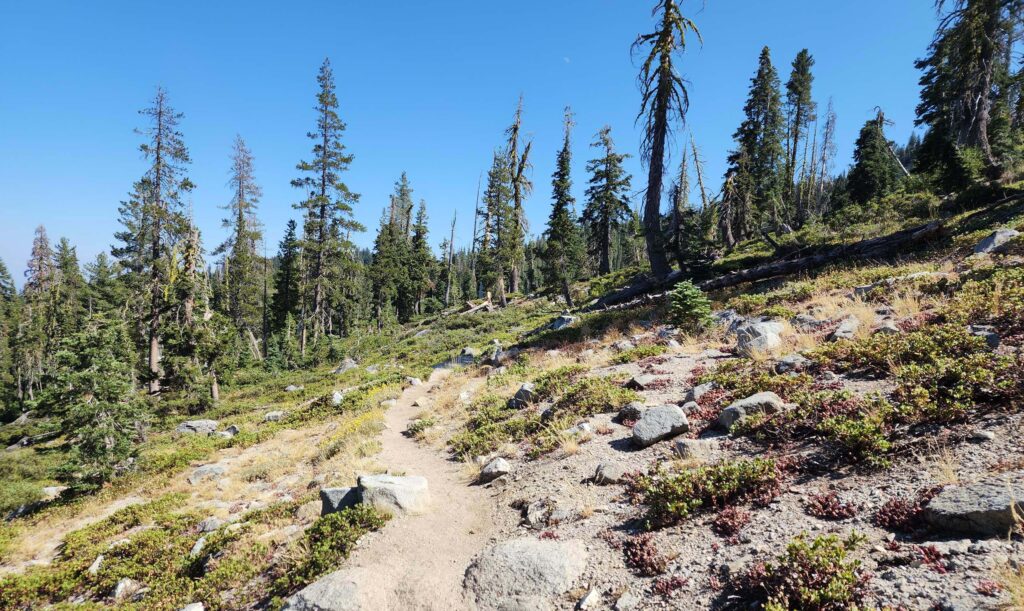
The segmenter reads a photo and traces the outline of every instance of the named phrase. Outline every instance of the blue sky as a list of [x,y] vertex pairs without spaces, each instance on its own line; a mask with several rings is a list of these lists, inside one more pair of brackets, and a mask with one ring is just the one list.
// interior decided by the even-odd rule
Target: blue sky
[[[568,103],[576,113],[574,164],[576,197],[582,200],[590,141],[601,126],[609,123],[620,150],[636,154],[641,135],[633,123],[639,102],[630,43],[652,27],[649,0],[396,1],[387,3],[344,0],[301,2],[172,2],[0,0],[0,193],[0,255],[20,283],[35,226],[45,224],[52,240],[65,235],[77,246],[83,263],[109,247],[117,224],[117,205],[146,167],[138,151],[140,115],[158,84],[168,89],[172,104],[186,115],[181,127],[192,156],[193,206],[208,249],[223,239],[220,205],[228,201],[228,154],[236,132],[246,139],[255,156],[257,177],[265,192],[260,212],[273,253],[299,193],[289,185],[296,162],[309,156],[316,72],[324,57],[332,58],[346,132],[345,143],[356,158],[345,180],[362,198],[355,217],[369,228],[356,242],[368,246],[396,177],[407,170],[417,197],[427,201],[435,247],[446,234],[453,212],[458,210],[457,244],[469,241],[477,177],[487,166],[521,94],[525,97],[524,129],[534,139],[534,192],[526,207],[532,232],[542,231],[550,200],[550,177],[560,139],[562,109]],[[918,90],[913,61],[924,53],[936,22],[932,0],[845,1],[785,0],[683,0],[684,11],[694,18],[706,39],[702,48],[694,38],[678,66],[690,82],[691,106],[687,125],[701,147],[711,188],[717,191],[760,48],[767,44],[784,81],[794,54],[806,46],[816,58],[814,94],[822,107],[832,96],[838,116],[839,165],[847,165],[858,130],[879,105],[895,123],[889,137],[902,142],[910,135]],[[646,181],[638,159],[629,160],[637,190]]]

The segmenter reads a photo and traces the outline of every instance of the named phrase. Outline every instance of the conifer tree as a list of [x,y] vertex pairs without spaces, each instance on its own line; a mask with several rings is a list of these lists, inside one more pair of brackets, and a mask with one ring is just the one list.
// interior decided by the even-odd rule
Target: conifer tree
[[407,276],[409,271],[406,265],[407,261],[403,253],[407,250],[404,233],[401,227],[401,216],[397,222],[393,213],[385,212],[382,216],[377,236],[374,244],[371,264],[368,271],[372,287],[373,315],[377,323],[378,329],[383,328],[388,322],[397,319],[398,313],[396,309],[400,291],[408,283]]
[[518,233],[515,220],[511,189],[511,170],[508,156],[505,151],[497,150],[494,154],[481,204],[483,217],[478,247],[477,273],[483,286],[493,291],[499,302],[503,307],[507,304],[505,275],[510,268],[515,252],[514,238]]
[[563,145],[557,156],[556,167],[552,177],[552,208],[544,235],[545,244],[541,254],[545,267],[546,275],[550,282],[561,291],[569,308],[575,307],[570,290],[571,283],[579,277],[583,261],[583,241],[578,226],[575,209],[575,200],[571,193],[572,186],[571,171],[571,131],[574,124],[571,110],[566,107],[563,124],[564,128]]
[[629,193],[631,178],[622,166],[623,162],[630,155],[616,153],[610,127],[606,126],[596,134],[596,140],[591,146],[601,149],[601,155],[589,161],[586,169],[591,175],[586,193],[587,203],[582,215],[582,222],[587,231],[587,241],[589,253],[596,261],[599,274],[608,274],[612,269],[611,260],[612,248],[615,237],[632,213],[629,204]]
[[[286,329],[285,324],[289,316],[293,318],[298,314],[300,295],[299,291],[300,271],[299,267],[301,254],[300,245],[297,235],[297,223],[293,220],[289,220],[286,226],[285,234],[280,243],[277,258],[277,267],[275,275],[275,286],[271,310],[273,328],[276,333]],[[295,330],[290,328],[289,333]]]
[[24,307],[15,339],[15,364],[20,399],[34,400],[36,392],[42,389],[44,376],[47,372],[48,350],[52,345],[50,339],[53,301],[52,294],[57,275],[54,265],[54,254],[44,226],[39,226],[35,231],[30,258],[27,265],[24,289]]
[[526,227],[526,220],[523,206],[524,200],[531,193],[533,185],[526,175],[531,167],[529,159],[532,142],[528,140],[521,154],[519,148],[519,142],[522,126],[523,99],[520,97],[513,123],[506,131],[508,137],[507,148],[513,208],[513,219],[508,225],[507,238],[507,249],[509,254],[510,288],[513,293],[520,292],[520,278]]
[[893,190],[900,180],[900,170],[884,134],[885,119],[880,109],[874,118],[866,122],[857,139],[854,154],[854,165],[849,175],[847,187],[852,200],[859,204],[864,204],[875,198],[884,196]]
[[14,342],[17,325],[18,305],[18,294],[12,277],[4,262],[0,259],[0,419],[6,420],[13,415],[17,397],[15,390],[16,384],[14,376]]
[[651,48],[643,64],[638,79],[642,95],[641,108],[637,118],[644,117],[644,137],[642,147],[642,160],[648,165],[648,179],[643,216],[644,235],[652,272],[655,277],[664,277],[671,271],[663,244],[661,224],[661,197],[665,159],[666,140],[675,122],[684,123],[689,104],[688,93],[683,80],[674,66],[673,54],[685,49],[687,31],[693,32],[702,43],[701,35],[694,22],[682,14],[678,0],[657,0],[652,14],[660,14],[658,29],[652,33],[639,36],[633,46],[634,51],[646,46]]
[[85,316],[85,281],[82,275],[76,251],[67,239],[62,237],[58,242],[54,257],[55,261],[54,267],[55,273],[53,288],[50,299],[53,305],[49,308],[50,322],[48,326],[49,341],[54,345],[80,328]]
[[223,226],[230,229],[230,236],[213,253],[225,255],[225,275],[227,298],[227,309],[236,327],[246,340],[256,358],[260,358],[260,349],[255,334],[262,328],[263,302],[262,260],[258,253],[258,246],[262,239],[262,232],[256,216],[257,204],[262,193],[255,181],[252,155],[241,136],[237,136],[233,146],[229,184],[232,189],[232,199],[224,208],[229,211],[229,216],[223,220]]
[[429,236],[427,222],[426,202],[421,199],[412,230],[411,246],[408,264],[409,294],[413,299],[413,311],[417,314],[423,314],[423,303],[429,292],[434,287],[435,261],[429,243]]
[[786,106],[788,118],[788,131],[786,145],[788,155],[787,159],[786,186],[789,203],[797,207],[796,213],[797,223],[803,223],[807,216],[803,201],[796,197],[795,186],[797,167],[797,156],[802,138],[806,139],[810,125],[816,120],[816,106],[812,96],[813,77],[811,70],[815,61],[807,49],[803,49],[797,55],[792,64],[792,72],[786,84]]
[[319,88],[315,110],[317,114],[316,128],[306,135],[314,142],[311,161],[302,161],[296,167],[304,175],[292,181],[292,186],[304,190],[307,198],[294,206],[304,213],[302,249],[308,280],[303,300],[310,306],[309,320],[301,320],[302,330],[299,344],[304,354],[307,340],[307,324],[311,324],[314,343],[326,332],[328,324],[328,291],[332,286],[337,287],[347,279],[344,268],[350,253],[349,232],[363,229],[352,217],[352,206],[358,199],[358,194],[351,192],[341,178],[354,157],[346,152],[340,138],[347,127],[338,115],[338,103],[334,77],[329,60],[325,59],[317,77]]
[[87,283],[85,291],[85,309],[88,315],[98,314],[111,315],[115,312],[120,312],[120,316],[124,317],[125,295],[124,285],[119,277],[119,266],[111,261],[106,253],[100,252],[93,262],[86,264]]

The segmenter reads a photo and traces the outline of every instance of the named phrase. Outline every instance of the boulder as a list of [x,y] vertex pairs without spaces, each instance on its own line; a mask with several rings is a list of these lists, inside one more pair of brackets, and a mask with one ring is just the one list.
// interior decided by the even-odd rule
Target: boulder
[[421,386],[423,383],[421,379],[416,377],[407,377],[406,382],[411,386]]
[[729,310],[719,311],[712,314],[712,321],[715,326],[725,326],[727,330],[727,334],[731,334],[735,332],[737,328],[747,321],[745,318],[734,310],[728,309]]
[[130,578],[125,577],[118,581],[112,594],[114,600],[118,602],[133,601],[139,600],[146,590],[142,584]]
[[612,348],[617,352],[623,352],[634,349],[636,347],[634,343],[628,340],[620,340],[612,343]]
[[334,406],[340,406],[344,397],[344,392],[336,390],[331,393],[331,404]]
[[180,423],[176,428],[176,432],[186,434],[193,434],[208,435],[216,431],[219,423],[215,420],[202,419],[204,420],[191,420]]
[[304,389],[304,387],[302,386],[293,385],[289,385],[284,388],[284,392],[292,393],[300,391]]
[[430,496],[426,478],[419,476],[395,476],[385,475],[366,475],[358,477],[358,486],[362,503],[370,505],[380,510],[394,515],[401,514],[417,514],[426,512],[430,503]]
[[633,427],[632,438],[633,444],[643,449],[659,441],[689,430],[689,425],[686,415],[680,407],[675,405],[665,405],[652,408],[643,413],[641,417]]
[[482,483],[487,483],[510,473],[512,469],[508,461],[501,457],[497,457],[489,461],[481,470],[479,480]]
[[563,314],[550,323],[549,328],[552,330],[559,330],[577,323],[577,317]]
[[700,384],[689,389],[686,394],[684,400],[685,403],[699,401],[699,399],[709,392],[717,388],[717,384],[714,382],[707,382],[709,383]]
[[682,347],[680,343],[677,340],[673,339],[669,339],[666,343],[665,345],[670,349],[674,350],[678,349]]
[[884,319],[875,326],[872,331],[873,335],[879,334],[896,335],[902,333],[902,330],[894,320],[890,319]]
[[633,401],[620,409],[616,417],[617,421],[621,423],[629,421],[634,422],[640,419],[643,411],[646,407],[643,402]]
[[926,519],[933,527],[941,531],[986,536],[1006,536],[1015,526],[1015,515],[1024,515],[1024,470],[1017,470],[985,478],[976,483],[946,488],[933,498],[926,506]]
[[333,372],[335,374],[340,374],[359,367],[357,363],[354,359],[350,357],[346,357],[342,362]]
[[710,462],[715,455],[719,451],[720,447],[717,441],[708,439],[680,439],[675,442],[674,447],[675,452],[681,459],[698,461],[703,462]]
[[268,412],[264,415],[264,422],[277,422],[282,420],[285,416],[286,412],[279,410]]
[[208,464],[199,467],[192,472],[187,481],[193,485],[206,480],[217,479],[225,474],[226,470],[223,466],[216,464]]
[[88,574],[93,575],[97,575],[102,565],[105,558],[104,554],[98,554],[91,565],[87,569]]
[[320,516],[340,511],[345,508],[352,507],[360,503],[361,499],[358,487],[335,487],[333,488],[320,488],[319,493],[321,504]]
[[591,589],[576,603],[576,609],[580,610],[580,611],[600,608],[601,606],[602,597],[599,591],[595,589]]
[[780,333],[783,329],[783,323],[767,321],[757,321],[744,324],[736,328],[737,343],[736,348],[738,353],[748,357],[759,352],[768,352],[781,345]]
[[211,516],[201,521],[197,526],[200,533],[207,533],[215,531],[223,526],[225,522],[219,518]]
[[804,332],[811,332],[815,331],[824,325],[825,322],[807,314],[798,314],[789,321],[797,329]]
[[189,557],[193,559],[200,557],[204,548],[206,544],[206,536],[199,538],[190,550]]
[[995,231],[977,244],[974,249],[974,254],[987,253],[999,253],[1007,243],[1020,235],[1020,232],[1012,229],[1003,228]]
[[367,568],[352,567],[343,569],[330,573],[307,586],[285,601],[282,611],[365,611],[375,608],[372,598],[365,590],[367,584],[372,584],[380,578]]
[[859,319],[854,316],[848,316],[840,321],[839,325],[829,336],[829,341],[850,340],[854,339],[861,323]]
[[734,424],[751,414],[763,412],[772,413],[785,409],[785,403],[775,392],[765,391],[734,402],[725,408],[720,414],[717,422],[718,426],[727,430],[732,428]]
[[988,325],[970,325],[967,330],[973,335],[984,339],[989,348],[994,349],[998,348],[1001,342],[999,334],[995,332],[994,326]]
[[601,485],[618,484],[623,482],[625,477],[628,472],[624,466],[618,463],[609,462],[599,463],[592,478],[594,483]]
[[524,383],[509,402],[509,407],[516,409],[521,409],[532,403],[536,399],[535,385],[531,383]]
[[626,382],[625,387],[633,390],[640,391],[646,390],[654,385],[657,379],[656,375],[642,374],[634,376],[628,381]]
[[523,511],[523,522],[531,528],[538,530],[564,522],[569,521],[572,517],[572,513],[562,504],[552,497],[547,497],[537,500],[527,505]]
[[811,361],[800,354],[794,353],[781,358],[774,364],[774,369],[777,374],[782,374],[790,372],[796,372],[801,371],[811,364]]
[[539,540],[532,538],[524,538],[499,543],[485,550],[473,560],[466,572],[464,586],[481,611],[504,611],[533,609],[545,610],[554,608],[552,600],[572,588],[582,576],[587,564],[587,552],[583,543],[575,540],[569,541]]

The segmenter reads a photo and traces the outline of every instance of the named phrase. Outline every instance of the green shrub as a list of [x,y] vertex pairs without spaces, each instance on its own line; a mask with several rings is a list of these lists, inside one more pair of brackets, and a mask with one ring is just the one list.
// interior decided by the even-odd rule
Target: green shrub
[[782,479],[782,471],[774,459],[743,460],[689,469],[676,474],[664,472],[659,466],[649,474],[639,476],[630,483],[630,493],[633,499],[647,506],[646,522],[648,529],[674,524],[700,509],[708,507],[721,507],[735,502],[748,500],[765,503],[779,493]]
[[943,313],[946,320],[957,325],[978,324],[993,325],[1004,338],[1024,334],[1024,267],[1007,267],[978,273],[961,284]]
[[667,346],[659,344],[648,344],[624,351],[616,355],[612,362],[619,364],[624,364],[642,360],[648,358],[662,355],[668,351]]
[[733,298],[728,302],[728,306],[743,315],[750,315],[763,309],[768,306],[768,297],[766,294],[754,293],[743,294]]
[[436,424],[436,420],[432,418],[429,417],[425,418],[421,418],[414,421],[407,427],[407,432],[414,437],[419,437],[428,429],[432,427]]
[[769,611],[784,611],[795,609],[810,611],[837,611],[860,608],[867,596],[867,584],[871,575],[862,569],[859,561],[848,559],[848,555],[863,540],[863,536],[854,534],[842,541],[835,535],[820,536],[809,542],[804,535],[799,536],[788,545],[785,553],[770,563],[757,562],[731,586],[744,602],[758,605]]
[[891,428],[887,421],[892,408],[886,403],[888,410],[882,409],[878,411],[865,414],[834,416],[823,421],[819,426],[819,431],[842,448],[844,452],[859,461],[864,461],[876,467],[888,467],[890,463],[885,456],[891,448],[888,438]]
[[576,417],[584,417],[600,413],[616,411],[633,401],[640,400],[640,395],[633,391],[622,387],[604,377],[583,378],[570,387],[566,391],[556,402],[553,407],[556,414],[570,414]]
[[674,324],[684,331],[689,332],[697,332],[707,327],[711,322],[711,302],[702,291],[689,281],[681,281],[669,294],[669,317]]
[[544,401],[552,399],[562,394],[566,390],[589,372],[589,368],[583,365],[576,364],[563,366],[544,373],[534,381],[535,387],[534,391],[538,401]]
[[774,318],[788,320],[795,316],[795,312],[781,305],[772,305],[760,311],[759,315],[768,318]]
[[455,455],[463,459],[490,453],[507,443],[519,442],[542,428],[539,414],[531,411],[520,412],[509,407],[506,399],[496,395],[486,395],[474,402],[470,409],[472,415],[467,422],[464,430],[453,436],[448,444]]

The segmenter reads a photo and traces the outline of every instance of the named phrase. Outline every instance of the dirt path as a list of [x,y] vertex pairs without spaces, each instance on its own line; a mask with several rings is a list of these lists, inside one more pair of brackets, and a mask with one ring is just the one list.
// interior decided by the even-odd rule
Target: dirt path
[[373,577],[373,584],[361,584],[376,608],[393,610],[444,610],[469,608],[469,603],[464,600],[462,583],[465,570],[473,556],[486,546],[494,529],[492,516],[494,503],[485,489],[468,485],[460,465],[449,460],[437,450],[403,435],[408,423],[423,409],[413,405],[416,400],[426,395],[449,371],[436,369],[424,385],[407,388],[386,416],[387,429],[380,436],[383,448],[378,460],[393,473],[427,477],[431,498],[431,510],[424,515],[395,517],[381,532],[372,534],[363,539],[347,566],[362,569]]

